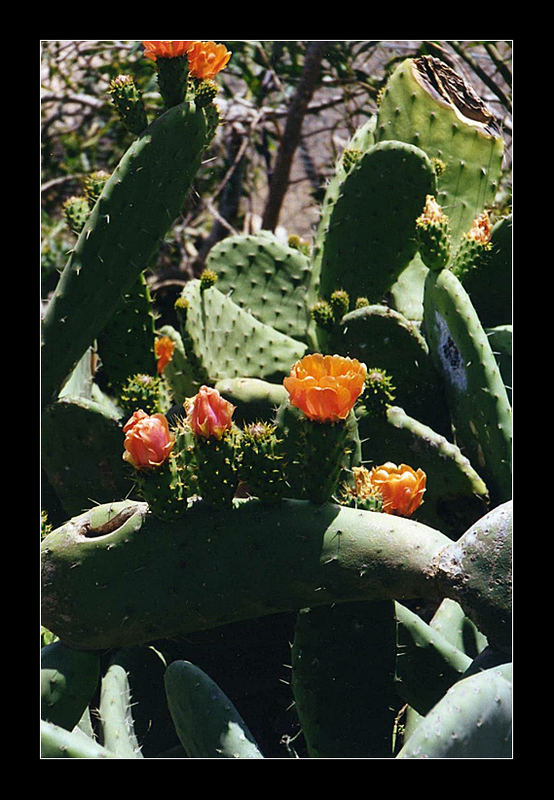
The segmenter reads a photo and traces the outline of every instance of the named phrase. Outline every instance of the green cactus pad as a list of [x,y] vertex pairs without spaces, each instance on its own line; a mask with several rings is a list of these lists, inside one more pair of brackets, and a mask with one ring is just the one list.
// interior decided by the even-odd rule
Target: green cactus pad
[[340,325],[330,338],[329,345],[331,351],[360,360],[369,367],[377,367],[386,371],[394,382],[396,403],[418,419],[445,435],[450,435],[450,421],[440,377],[432,361],[427,343],[415,324],[396,311],[383,305],[374,304],[350,312],[343,317]]
[[298,614],[292,648],[292,686],[296,709],[310,758],[392,758],[392,732],[397,698],[394,687],[395,643],[395,622],[393,601],[377,602],[358,602],[303,609]]
[[438,607],[429,623],[432,629],[438,632],[459,650],[474,660],[487,646],[487,639],[477,628],[473,622],[466,616],[460,604],[449,598],[445,598]]
[[40,725],[41,749],[41,758],[103,758],[120,758],[115,755],[79,730],[69,731],[46,720],[41,720]]
[[155,519],[144,502],[126,501],[98,506],[51,532],[42,542],[42,623],[69,645],[86,649],[122,647],[281,612],[345,601],[419,597],[434,591],[426,571],[450,541],[440,532],[411,520],[329,504],[318,507],[306,501],[284,499],[277,508],[265,508],[256,500],[241,501],[230,511],[215,512],[198,503],[182,519],[171,524]]
[[151,296],[145,276],[142,272],[127,292],[123,292],[120,303],[113,316],[97,338],[97,348],[101,363],[101,376],[113,393],[117,393],[131,375],[142,374],[157,376],[156,358],[154,351],[154,337],[155,323]]
[[267,231],[259,235],[240,235],[228,236],[213,247],[207,258],[206,267],[214,271],[218,276],[217,288],[224,294],[228,295],[236,305],[250,313],[261,322],[295,339],[306,341],[310,324],[310,309],[317,298],[312,285],[312,276],[309,258],[299,250],[285,244]]
[[239,377],[222,379],[215,384],[215,388],[219,391],[221,395],[235,406],[234,418],[238,424],[260,420],[268,421],[272,419],[277,408],[288,398],[288,394],[282,383],[273,383],[256,378],[248,378]]
[[110,498],[128,496],[133,486],[126,464],[122,459],[124,438],[119,413],[93,399],[64,397],[44,409],[41,419],[42,466],[66,513],[75,514],[89,507],[94,502],[109,502]]
[[500,649],[509,650],[511,645],[512,593],[512,500],[494,508],[470,527],[458,541],[454,542],[441,553],[433,570],[439,581],[444,580],[449,587],[448,596],[460,603],[466,614],[487,638],[489,643]]
[[124,667],[115,661],[111,661],[101,680],[98,711],[101,733],[101,742],[105,748],[120,758],[144,758],[135,734],[132,710],[132,700],[128,674]]
[[186,301],[186,309],[180,311],[184,333],[183,338],[188,358],[192,356],[200,364],[205,377],[204,382],[214,383],[225,378],[252,377],[276,383],[289,373],[291,366],[305,354],[307,345],[263,323],[247,311],[238,306],[215,286],[201,291],[198,279],[187,282],[181,297]]
[[456,647],[415,613],[401,603],[395,602],[395,611],[397,623],[397,653],[395,679],[396,687],[401,697],[420,714],[426,715],[456,681],[460,680],[472,662],[471,658]]
[[80,235],[60,278],[43,320],[42,366],[43,405],[55,397],[78,359],[106,325],[119,306],[121,295],[128,291],[156,253],[162,239],[182,209],[192,180],[200,165],[202,154],[207,144],[205,119],[202,110],[196,110],[193,104],[184,103],[171,109],[153,122],[129,148],[107,182]]
[[513,329],[511,324],[507,324],[485,329],[493,353],[498,364],[501,376],[507,392],[508,399],[511,404],[512,392],[512,369],[513,365],[512,352],[512,335]]
[[251,733],[233,703],[216,683],[200,668],[185,660],[176,660],[169,664],[165,673],[165,683],[167,700],[177,733],[188,758],[211,758],[258,759],[264,757]]
[[495,759],[512,757],[512,688],[501,669],[493,668],[456,682],[417,726],[397,756],[398,759],[415,758],[466,758],[473,759],[482,758]]
[[314,272],[320,273],[320,295],[326,298],[336,289],[343,288],[351,297],[366,296],[373,303],[381,302],[386,293],[417,252],[416,219],[423,208],[426,195],[435,193],[435,176],[431,162],[425,153],[417,147],[399,142],[384,142],[370,147],[350,170],[340,186],[340,192],[327,219],[321,218],[326,230],[317,232],[320,238],[324,238]]
[[426,278],[424,300],[424,330],[434,362],[444,379],[446,396],[453,423],[457,444],[487,484],[493,503],[503,502],[511,498],[511,454],[512,428],[511,409],[504,384],[491,345],[468,295],[459,280],[447,269],[436,274],[430,272]]
[[486,484],[457,446],[435,431],[409,415],[399,406],[390,406],[384,418],[370,417],[362,407],[357,412],[362,449],[363,462],[369,467],[390,461],[397,464],[406,463],[415,469],[420,468],[426,473],[427,481],[423,502],[416,512],[416,519],[441,530],[454,540],[487,511],[489,499]]
[[[481,211],[493,203],[501,174],[504,143],[498,126],[491,114],[469,86],[445,64],[429,56],[405,59],[396,67],[385,88],[377,115],[375,135],[377,143],[389,140],[406,142],[423,149],[430,159],[440,159],[444,166],[437,178],[437,201],[449,218],[453,249]],[[433,85],[433,74],[436,80],[434,85],[443,87],[439,93]]]
[[59,640],[41,648],[41,718],[70,731],[77,725],[96,690],[100,676],[100,658],[99,653],[73,650]]

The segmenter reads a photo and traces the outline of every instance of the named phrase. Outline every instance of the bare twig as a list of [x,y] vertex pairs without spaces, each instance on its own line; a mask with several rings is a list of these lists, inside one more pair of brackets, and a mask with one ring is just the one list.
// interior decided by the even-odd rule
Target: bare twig
[[283,135],[278,152],[272,176],[270,181],[269,192],[262,218],[262,227],[267,230],[275,230],[277,225],[282,204],[287,188],[293,157],[300,139],[302,124],[309,102],[315,89],[326,45],[326,41],[313,41],[307,47],[303,71],[290,106]]

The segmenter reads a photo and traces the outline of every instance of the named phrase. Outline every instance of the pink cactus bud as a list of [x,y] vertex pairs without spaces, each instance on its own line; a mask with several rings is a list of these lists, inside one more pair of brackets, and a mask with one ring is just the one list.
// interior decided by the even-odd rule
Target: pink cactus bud
[[206,386],[201,386],[197,394],[186,402],[187,420],[194,434],[203,438],[214,438],[221,439],[224,433],[232,427],[232,416],[236,406],[224,399],[216,389]]
[[161,466],[168,458],[173,448],[175,440],[169,429],[167,420],[163,414],[155,414],[150,416],[142,410],[137,410],[131,417],[124,426],[123,431],[125,435],[123,459],[127,461],[137,469],[150,469]]

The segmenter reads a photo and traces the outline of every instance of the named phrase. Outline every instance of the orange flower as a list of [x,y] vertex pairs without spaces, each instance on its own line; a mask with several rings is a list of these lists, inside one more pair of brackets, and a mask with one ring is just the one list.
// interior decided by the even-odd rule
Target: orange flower
[[149,416],[142,409],[134,412],[123,428],[125,434],[123,459],[138,469],[151,468],[161,466],[168,458],[173,448],[175,440],[169,429],[166,417],[162,414],[156,414]]
[[162,40],[158,41],[142,41],[144,48],[144,56],[156,62],[158,57],[163,58],[172,58],[185,55],[194,43],[194,40],[181,41],[177,40]]
[[290,375],[284,379],[283,383],[289,394],[290,403],[301,410],[309,419],[319,422],[336,422],[347,417],[363,390],[367,369],[365,365],[357,360],[335,355],[324,355],[317,353],[305,357],[293,365]]
[[197,394],[186,402],[187,420],[194,434],[203,438],[214,438],[221,439],[224,433],[232,427],[232,415],[236,407],[223,398],[216,389],[206,386],[201,386]]
[[189,74],[193,77],[200,79],[211,79],[226,66],[230,58],[231,54],[223,44],[219,44],[209,41],[193,41],[188,53]]
[[154,346],[157,360],[157,368],[158,374],[161,374],[167,364],[172,358],[175,347],[175,344],[171,338],[167,336],[164,336],[156,338]]
[[426,485],[426,474],[420,469],[414,471],[410,466],[403,464],[397,466],[390,461],[380,466],[372,468],[369,473],[368,481],[379,490],[383,498],[383,512],[408,517],[422,504]]

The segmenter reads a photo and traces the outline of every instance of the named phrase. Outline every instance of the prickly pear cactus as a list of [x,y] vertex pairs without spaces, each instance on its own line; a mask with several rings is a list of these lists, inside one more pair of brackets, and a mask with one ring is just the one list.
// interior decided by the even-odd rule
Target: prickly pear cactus
[[[207,67],[222,69],[230,57],[223,44],[172,40],[143,43],[156,71],[165,111],[149,123],[142,96],[125,75],[112,81],[110,97],[135,140],[112,175],[90,175],[83,198],[74,198],[63,211],[77,240],[43,320],[43,469],[62,509],[60,519],[41,518],[42,604],[42,758],[511,758],[511,392],[510,217],[490,223],[503,147],[499,126],[472,89],[447,66],[428,56],[404,60],[393,70],[376,114],[356,132],[335,164],[311,248],[291,237],[286,245],[270,231],[228,236],[212,248],[201,276],[188,280],[175,304],[175,324],[156,317],[145,273],[184,202],[220,118],[216,85]],[[260,632],[285,650],[260,646]]]

